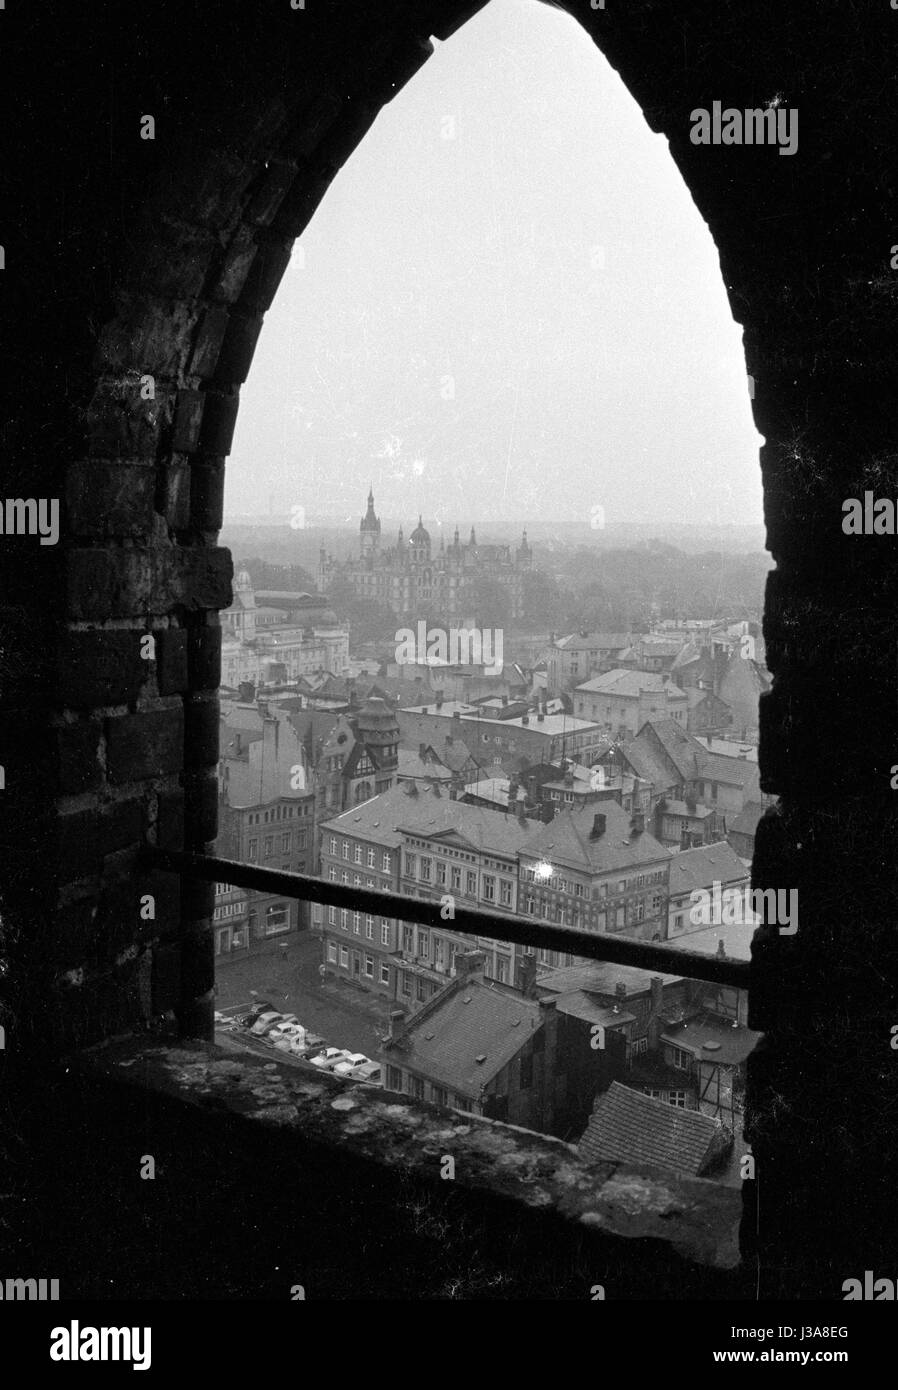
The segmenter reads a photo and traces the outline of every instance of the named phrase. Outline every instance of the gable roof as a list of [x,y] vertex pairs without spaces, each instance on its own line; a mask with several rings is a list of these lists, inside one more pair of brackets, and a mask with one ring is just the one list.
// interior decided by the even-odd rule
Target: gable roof
[[480,1088],[497,1075],[542,1026],[542,1011],[538,1004],[520,996],[495,989],[477,980],[451,982],[420,1016],[413,1015],[399,1041],[398,1048],[385,1050],[384,1056],[393,1062],[400,1055],[403,1067],[433,1079],[472,1099],[479,1098]]
[[712,1118],[700,1112],[678,1108],[643,1094],[614,1081],[606,1092],[599,1096],[579,1146],[580,1156],[588,1161],[617,1161],[641,1165],[658,1166],[697,1176],[715,1163],[729,1145],[723,1137],[722,1127]]
[[707,888],[717,882],[723,885],[748,880],[749,875],[742,861],[726,840],[682,851],[671,857],[669,894],[672,898],[702,888]]
[[438,797],[431,791],[421,790],[418,800],[407,798],[405,814],[399,812],[396,825],[400,830],[420,837],[439,838],[450,836],[460,836],[479,850],[513,857],[533,835],[535,822],[530,820],[523,822],[512,814],[502,814],[490,809],[451,799],[444,794]]
[[558,811],[552,821],[539,828],[524,848],[529,855],[538,855],[552,863],[564,864],[594,873],[631,868],[659,860],[670,862],[670,852],[647,831],[631,836],[631,816],[614,801],[602,801],[599,813],[606,817],[605,831],[599,839],[590,839],[597,807],[591,803],[581,807],[564,808]]
[[664,694],[671,699],[686,700],[684,692],[664,675],[659,673],[628,669],[618,668],[592,678],[575,687],[575,693],[593,693],[636,698],[645,693],[652,694]]
[[378,795],[323,822],[322,829],[348,835],[354,835],[373,843],[395,848],[401,844],[402,838],[396,827],[400,816],[407,812],[408,800],[406,788],[415,783],[403,782]]

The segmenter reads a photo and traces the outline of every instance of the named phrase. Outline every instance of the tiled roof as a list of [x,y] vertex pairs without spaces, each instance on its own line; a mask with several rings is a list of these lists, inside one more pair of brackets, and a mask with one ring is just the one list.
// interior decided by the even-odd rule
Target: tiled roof
[[715,881],[724,884],[746,880],[748,876],[743,863],[726,840],[683,851],[672,857],[670,871],[670,896],[674,897],[701,888],[710,887]]
[[451,780],[451,769],[440,759],[435,755],[423,761],[418,753],[400,746],[398,750],[398,775],[403,778],[434,779],[447,782]]
[[658,860],[670,862],[669,851],[647,831],[637,836],[631,834],[631,817],[615,801],[600,802],[601,812],[606,818],[605,832],[597,839],[590,838],[597,806],[591,803],[586,806],[560,809],[551,822],[539,828],[525,848],[528,855],[537,855],[552,863],[564,864],[599,873],[620,869],[627,869]]
[[[685,782],[701,776],[704,765],[704,752],[696,739],[685,731],[677,721],[665,718],[646,721],[668,757],[680,773]],[[643,737],[646,725],[637,733],[637,741]],[[650,741],[650,735],[645,735],[645,742]]]
[[433,1002],[418,1022],[413,1016],[403,1036],[401,1051],[388,1050],[384,1056],[408,1068],[475,1100],[481,1087],[498,1074],[542,1025],[542,1012],[539,1005],[522,997],[502,992],[476,980],[446,988],[444,999]]
[[394,848],[401,844],[402,838],[397,828],[400,818],[408,818],[409,799],[406,788],[414,784],[406,781],[375,797],[334,817],[323,822],[322,829],[356,836],[371,842]]
[[641,741],[637,738],[624,746],[622,752],[636,775],[650,782],[657,793],[675,784],[675,779],[657,751],[649,745],[646,740]]
[[697,1176],[714,1160],[721,1129],[714,1119],[700,1112],[678,1108],[640,1093],[615,1081],[599,1098],[579,1146],[580,1157],[589,1161],[619,1161],[637,1165],[645,1164],[662,1167]]
[[469,776],[472,763],[476,767],[482,766],[462,740],[455,738],[452,744],[444,744],[438,755],[442,762],[454,772],[460,772],[464,770]]
[[711,780],[748,789],[759,789],[759,768],[757,763],[746,760],[717,755],[709,752],[704,752],[702,758],[702,774],[705,780]]
[[638,697],[641,693],[658,694],[664,693],[670,698],[685,700],[684,692],[665,676],[657,673],[619,668],[594,677],[575,688],[575,693],[588,693],[605,694],[613,696]]
[[404,810],[397,811],[397,827],[414,835],[425,837],[441,836],[453,832],[483,852],[514,856],[533,835],[535,822],[529,819],[523,824],[516,816],[500,814],[490,809],[450,799],[444,794],[437,798],[432,791],[421,790],[418,798],[405,797]]

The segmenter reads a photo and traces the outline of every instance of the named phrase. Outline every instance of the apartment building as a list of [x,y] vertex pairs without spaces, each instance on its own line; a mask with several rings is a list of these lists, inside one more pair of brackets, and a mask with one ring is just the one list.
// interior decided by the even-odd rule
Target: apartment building
[[[550,823],[540,827],[519,855],[521,870],[520,902],[523,913],[592,932],[617,932],[647,940],[661,940],[665,934],[671,855],[646,829],[643,813],[628,814],[614,801],[607,801],[598,812],[593,806],[559,811]],[[539,952],[540,963],[553,966],[570,963],[551,951]]]
[[689,702],[686,694],[664,674],[619,668],[595,677],[575,688],[573,698],[575,716],[592,721],[608,736],[616,738],[633,738],[649,719],[672,719],[685,729]]
[[[400,848],[403,839],[396,829],[397,817],[403,812],[406,793],[402,784],[328,819],[319,828],[320,877],[344,886],[394,892],[399,892]],[[313,903],[312,918],[323,937],[323,961],[327,975],[348,981],[389,998],[395,998],[398,986],[396,918]]]
[[569,691],[592,676],[615,667],[621,654],[630,647],[632,636],[625,633],[598,633],[582,632],[551,639],[546,658],[547,670],[547,686],[550,693],[557,694]]
[[[477,908],[515,916],[518,912],[519,871],[518,854],[533,836],[537,823],[511,811],[506,813],[451,799],[436,785],[409,786],[404,811],[396,827],[402,843],[401,894],[442,903],[445,897],[459,907]],[[450,977],[456,957],[473,946],[483,952],[485,977],[510,985],[520,976],[525,950],[519,945],[453,931],[450,917],[443,928],[430,928],[403,923],[400,930],[399,1003],[416,1008],[427,1001]]]

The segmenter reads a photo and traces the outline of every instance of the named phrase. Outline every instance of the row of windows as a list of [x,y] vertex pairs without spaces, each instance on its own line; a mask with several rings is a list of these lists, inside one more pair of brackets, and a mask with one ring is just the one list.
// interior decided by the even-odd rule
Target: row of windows
[[[328,923],[332,926],[337,926],[337,914],[339,910],[339,924],[342,929],[348,931],[350,925],[349,920],[351,915],[353,935],[361,935],[362,925],[362,913],[355,911],[351,912],[347,909],[338,909],[329,905],[328,910]],[[381,916],[380,921],[380,939],[381,945],[389,947],[391,943],[391,920]],[[369,914],[365,914],[365,928],[364,935],[367,940],[373,940],[375,929],[375,917]]]
[[[275,853],[283,854],[291,852],[293,842],[292,832],[288,831],[277,837],[270,835],[264,837],[263,846],[263,857],[268,857]],[[248,857],[251,861],[257,858],[259,842],[257,838],[250,838],[248,842]],[[303,829],[296,831],[296,849],[304,849],[307,842],[307,832]],[[275,850],[275,838],[278,838],[278,846]]]
[[240,902],[221,904],[214,909],[213,920],[217,921],[234,916],[241,916],[245,914],[246,910],[246,900]]
[[[353,846],[350,841],[343,839],[341,849],[341,857],[348,861],[351,856],[354,863],[359,865],[363,864],[363,852],[367,866],[373,869],[376,865],[376,851],[374,847],[365,847],[357,841]],[[391,856],[389,851],[381,851],[381,871],[387,873],[391,872]],[[338,856],[338,840],[336,836],[331,835],[329,839],[329,847],[331,855]]]
[[[327,957],[329,962],[335,964],[339,962],[340,967],[347,970],[351,969],[353,975],[373,979],[375,975],[375,964],[374,957],[368,954],[363,955],[356,951],[351,951],[351,964],[349,948],[342,945],[338,948],[336,943],[328,940],[327,947]],[[379,979],[381,984],[390,985],[390,966],[386,963],[381,963],[379,969]]]
[[[365,878],[365,887],[374,890],[389,891],[392,885],[387,881],[379,883],[372,875]],[[362,875],[353,873],[351,885],[357,888],[362,888]],[[340,881],[345,887],[350,885],[350,874],[345,870],[340,873]],[[337,882],[337,870],[332,864],[328,870],[328,879],[333,882]]]
[[247,825],[257,825],[261,823],[267,824],[275,821],[297,817],[307,817],[311,811],[311,803],[307,801],[302,803],[279,805],[268,811],[251,813],[247,818]]
[[644,1087],[642,1092],[646,1095],[663,1101],[677,1108],[687,1108],[687,1092],[679,1090],[665,1091]]
[[403,1073],[402,1069],[389,1064],[386,1069],[386,1089],[401,1094],[407,1094],[418,1100],[428,1100],[432,1103],[444,1107],[449,1106],[467,1113],[471,1112],[472,1104],[468,1099],[455,1093],[449,1092],[447,1088],[425,1080],[410,1073]]

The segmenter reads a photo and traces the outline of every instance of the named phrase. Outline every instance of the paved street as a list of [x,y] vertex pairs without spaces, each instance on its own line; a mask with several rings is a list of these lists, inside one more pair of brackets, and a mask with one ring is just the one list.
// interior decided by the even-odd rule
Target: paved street
[[322,987],[317,970],[321,960],[321,942],[318,936],[290,936],[288,958],[284,962],[279,951],[222,964],[221,957],[216,961],[217,1009],[230,1015],[255,1002],[252,990],[261,999],[269,1000],[274,1008],[296,1014],[301,1023],[322,1035],[329,1046],[344,1047],[376,1058],[380,1036],[388,1027],[390,1002],[363,993],[350,985],[331,982]]

